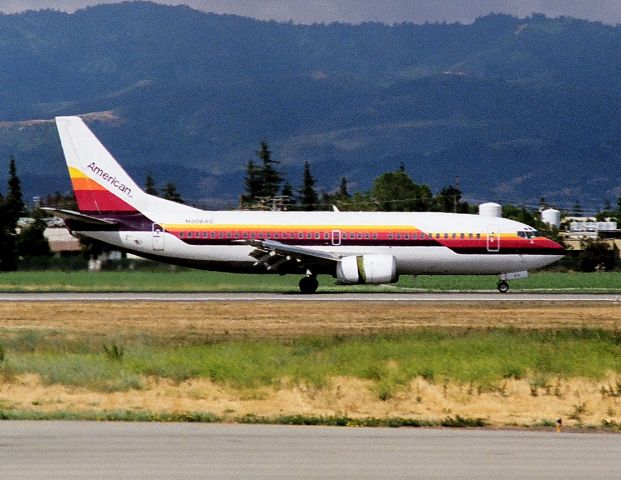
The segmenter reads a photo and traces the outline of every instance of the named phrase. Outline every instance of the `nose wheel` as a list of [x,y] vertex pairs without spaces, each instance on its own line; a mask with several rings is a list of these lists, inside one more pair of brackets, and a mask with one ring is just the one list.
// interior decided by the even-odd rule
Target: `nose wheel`
[[302,278],[299,283],[299,288],[302,294],[311,294],[315,293],[317,289],[319,284],[317,278],[314,276],[310,275]]
[[500,280],[497,284],[497,287],[500,293],[507,293],[509,290],[509,286],[508,282],[504,280]]

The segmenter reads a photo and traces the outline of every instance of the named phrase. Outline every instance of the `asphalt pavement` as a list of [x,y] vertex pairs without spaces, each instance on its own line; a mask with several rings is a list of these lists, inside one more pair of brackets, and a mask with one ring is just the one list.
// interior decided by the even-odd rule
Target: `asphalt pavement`
[[0,478],[13,480],[52,479],[289,479],[478,479],[618,479],[621,475],[621,434],[611,434],[484,430],[308,427],[212,424],[69,422],[24,422],[0,421]]

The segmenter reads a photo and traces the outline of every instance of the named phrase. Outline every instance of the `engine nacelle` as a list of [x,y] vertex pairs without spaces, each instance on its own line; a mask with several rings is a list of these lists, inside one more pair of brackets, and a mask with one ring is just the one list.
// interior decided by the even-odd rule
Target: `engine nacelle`
[[365,255],[344,257],[338,262],[336,271],[338,283],[345,284],[368,284],[389,283],[396,282],[398,279],[396,258],[392,255],[378,254],[369,254]]

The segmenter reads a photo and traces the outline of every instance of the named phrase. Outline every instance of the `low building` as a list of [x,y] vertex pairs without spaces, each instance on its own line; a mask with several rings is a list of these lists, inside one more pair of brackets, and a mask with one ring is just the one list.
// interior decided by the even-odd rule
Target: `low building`
[[46,228],[44,232],[44,236],[48,241],[52,253],[57,254],[65,252],[78,252],[82,249],[79,241],[76,237],[72,236],[66,228]]

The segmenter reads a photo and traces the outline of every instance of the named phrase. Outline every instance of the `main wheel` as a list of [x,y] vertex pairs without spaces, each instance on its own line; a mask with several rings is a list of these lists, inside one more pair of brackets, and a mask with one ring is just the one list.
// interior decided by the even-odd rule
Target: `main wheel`
[[301,293],[306,294],[310,294],[315,293],[318,287],[318,279],[314,276],[305,276],[299,281],[299,286]]
[[497,287],[500,293],[507,293],[509,289],[509,283],[504,280],[502,280],[498,282]]

